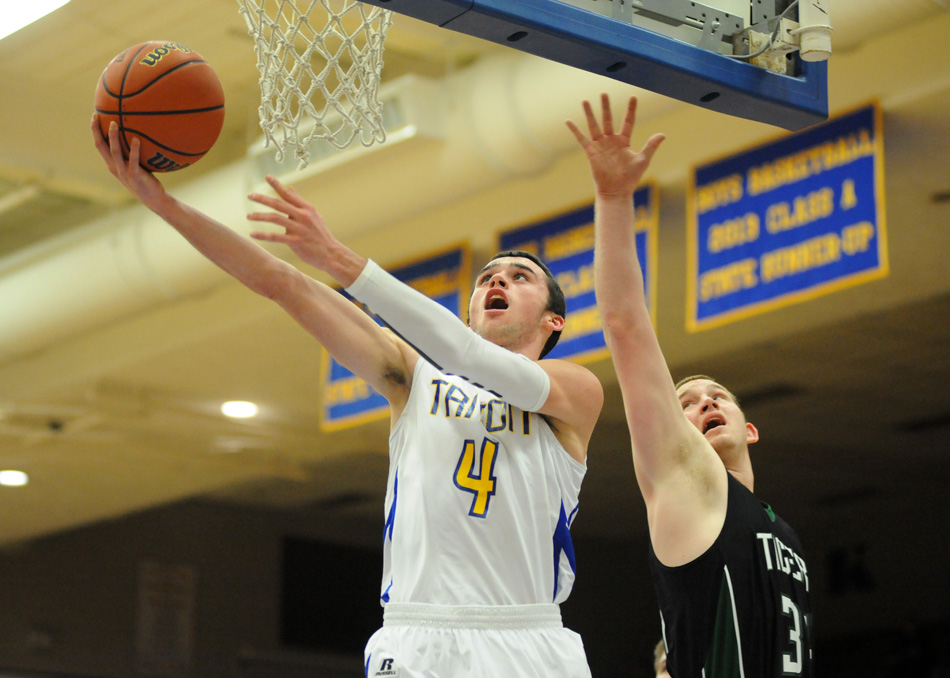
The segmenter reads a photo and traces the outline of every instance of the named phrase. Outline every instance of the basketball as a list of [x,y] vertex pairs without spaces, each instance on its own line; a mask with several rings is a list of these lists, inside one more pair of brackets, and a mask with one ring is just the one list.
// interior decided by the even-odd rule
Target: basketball
[[210,150],[220,134],[224,119],[224,93],[216,73],[199,54],[178,43],[165,41],[151,41],[135,45],[118,54],[103,71],[95,92],[95,107],[103,135],[107,136],[111,121],[117,121],[124,156],[128,159],[131,139],[138,136],[141,145],[140,165],[148,171],[157,172],[175,171],[194,164]]

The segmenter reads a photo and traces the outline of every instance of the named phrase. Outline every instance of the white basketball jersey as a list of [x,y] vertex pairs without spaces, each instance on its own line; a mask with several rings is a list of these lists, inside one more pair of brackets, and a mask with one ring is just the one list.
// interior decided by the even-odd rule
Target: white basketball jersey
[[420,357],[414,373],[409,400],[390,437],[390,465],[385,508],[384,561],[381,602],[407,602],[446,605],[517,605],[561,602],[569,596],[574,580],[574,556],[569,529],[578,506],[578,494],[587,466],[573,459],[556,439],[549,425],[536,413],[528,413],[511,406],[492,393],[455,376],[445,375]]

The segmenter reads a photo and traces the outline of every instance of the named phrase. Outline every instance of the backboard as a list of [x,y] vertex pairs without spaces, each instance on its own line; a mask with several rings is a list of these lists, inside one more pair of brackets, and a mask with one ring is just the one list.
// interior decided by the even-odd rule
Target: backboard
[[718,112],[797,131],[828,118],[827,63],[803,61],[793,54],[781,57],[783,73],[766,69],[728,55],[749,53],[749,47],[742,51],[744,29],[772,30],[767,21],[787,10],[789,18],[797,18],[796,7],[789,7],[791,0],[708,0],[705,4],[688,0],[365,0],[365,2],[443,27],[598,74]]

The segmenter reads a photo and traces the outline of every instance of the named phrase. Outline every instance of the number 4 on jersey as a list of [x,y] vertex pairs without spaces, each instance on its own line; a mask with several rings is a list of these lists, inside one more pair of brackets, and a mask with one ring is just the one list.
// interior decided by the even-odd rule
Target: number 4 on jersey
[[498,449],[498,443],[490,439],[484,438],[481,445],[480,454],[476,455],[475,440],[465,440],[453,480],[458,488],[474,495],[469,515],[482,518],[486,517],[490,499],[495,493],[495,478],[493,471]]

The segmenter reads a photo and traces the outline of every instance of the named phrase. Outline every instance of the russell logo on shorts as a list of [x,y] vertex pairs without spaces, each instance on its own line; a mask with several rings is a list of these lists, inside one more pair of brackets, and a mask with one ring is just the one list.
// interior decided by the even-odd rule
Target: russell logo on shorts
[[380,663],[378,669],[371,675],[374,677],[395,677],[399,675],[398,670],[394,666],[394,658],[384,658]]

